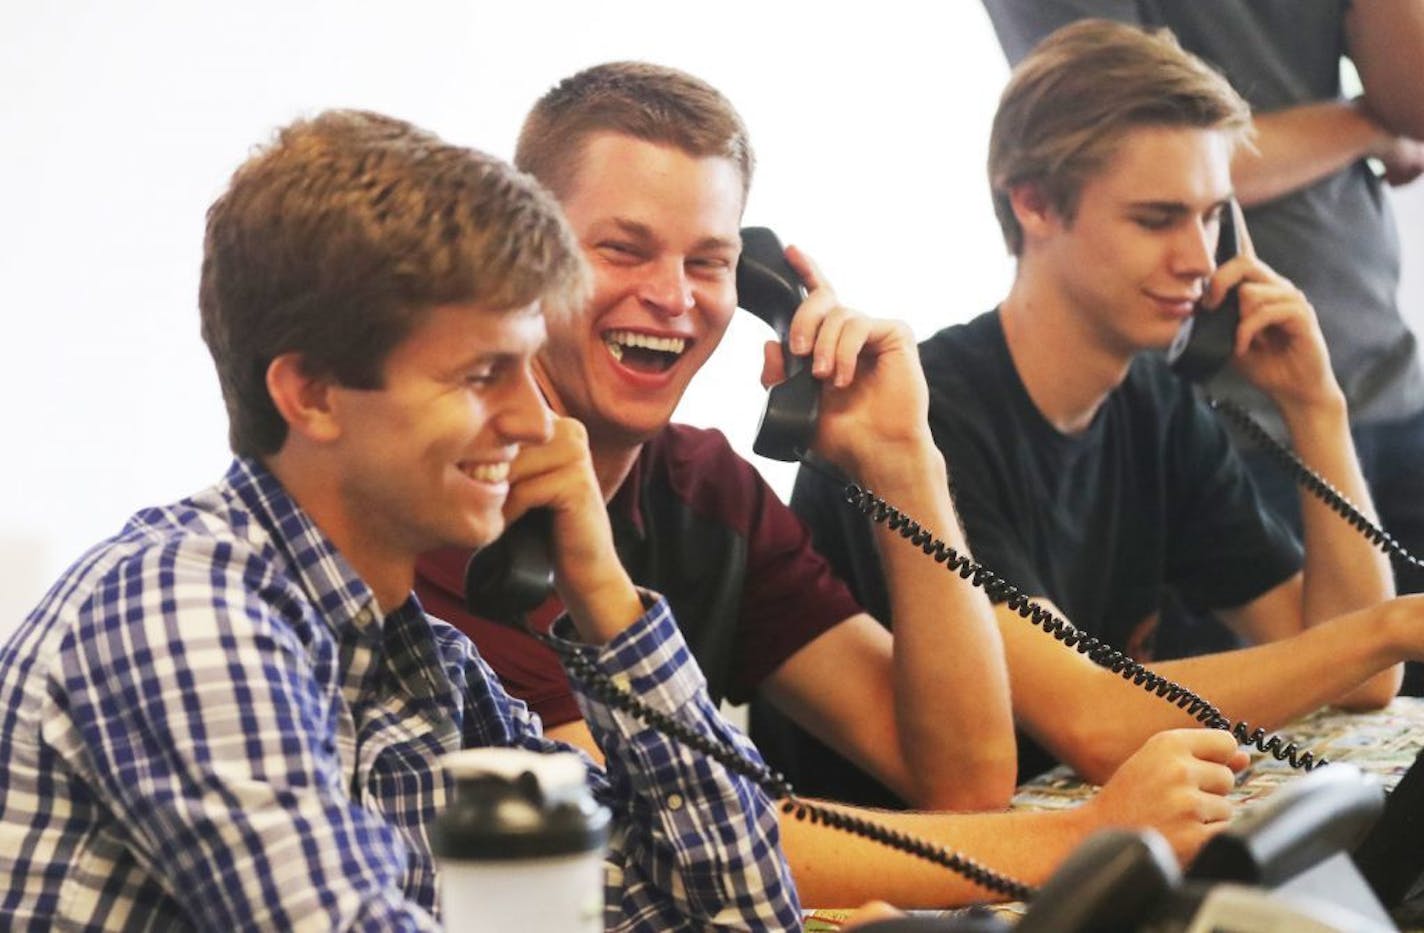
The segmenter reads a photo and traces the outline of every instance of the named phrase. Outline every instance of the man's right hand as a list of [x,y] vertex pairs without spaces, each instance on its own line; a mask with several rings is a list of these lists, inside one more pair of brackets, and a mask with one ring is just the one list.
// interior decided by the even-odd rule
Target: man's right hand
[[1084,815],[1095,819],[1097,829],[1112,827],[1130,828],[1151,827],[1161,833],[1173,847],[1175,855],[1185,865],[1211,836],[1226,827],[1235,807],[1227,797],[1234,786],[1234,773],[1244,768],[1249,759],[1229,732],[1211,729],[1179,729],[1156,733],[1119,768],[1093,799],[1083,806]]
[[506,519],[512,522],[532,508],[548,508],[554,516],[554,540],[551,544],[556,588],[585,641],[603,644],[642,615],[643,608],[633,583],[617,557],[606,510],[589,451],[586,428],[573,418],[555,416],[552,435],[546,443],[523,446],[510,469],[510,491],[505,504]]
[[[871,318],[841,305],[831,285],[811,259],[793,246],[787,248],[786,257],[808,288],[808,294],[792,320],[790,335],[793,352],[810,356],[812,372],[822,382],[820,420],[814,447],[815,451],[862,481],[871,481],[865,472],[887,458],[921,455],[935,450],[928,426],[928,393],[913,332],[901,322]],[[780,345],[771,341],[766,345],[762,381],[768,387],[785,377]]]

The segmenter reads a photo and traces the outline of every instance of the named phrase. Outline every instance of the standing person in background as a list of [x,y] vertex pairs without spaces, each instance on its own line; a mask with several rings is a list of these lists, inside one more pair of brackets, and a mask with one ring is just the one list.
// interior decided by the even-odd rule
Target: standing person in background
[[[1183,47],[1219,69],[1252,106],[1256,146],[1239,148],[1232,164],[1233,181],[1259,257],[1302,289],[1315,308],[1337,379],[1347,399],[1357,452],[1382,525],[1411,552],[1424,557],[1424,377],[1417,340],[1401,316],[1398,301],[1400,249],[1389,201],[1381,186],[1408,184],[1424,170],[1424,98],[1420,85],[1424,49],[1424,0],[1310,0],[983,0],[1010,64],[1017,63],[1041,38],[1077,18],[1096,17],[1171,29]],[[1270,456],[1245,442],[1241,451],[1268,505],[1301,531],[1301,514],[1294,482]],[[1240,402],[1277,438],[1285,437],[1282,421],[1266,397],[1229,369],[1210,384],[1211,393]],[[1209,617],[1201,617],[1160,645],[1168,651],[1228,647],[1230,636]],[[1395,563],[1398,592],[1424,592],[1424,570]],[[1342,96],[1341,57],[1354,62],[1364,93],[1353,101]],[[1403,693],[1424,694],[1424,665],[1407,664]],[[1385,169],[1381,180],[1366,160],[1377,159]]]

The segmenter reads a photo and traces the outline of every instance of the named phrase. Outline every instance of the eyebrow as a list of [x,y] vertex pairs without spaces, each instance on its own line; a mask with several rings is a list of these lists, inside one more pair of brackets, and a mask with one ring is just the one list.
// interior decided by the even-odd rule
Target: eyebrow
[[[448,372],[453,375],[481,366],[491,366],[516,362],[527,355],[522,349],[506,348],[490,348],[464,357],[457,361],[448,368]],[[543,347],[545,341],[541,340],[537,347],[531,348],[531,352],[536,352]]]
[[[655,242],[659,239],[651,227],[643,223],[626,218],[614,217],[610,222],[626,234],[643,241]],[[728,250],[735,251],[740,249],[740,239],[735,240],[722,237],[712,236],[703,239],[694,244],[693,251],[718,250]]]
[[[1192,213],[1191,207],[1183,202],[1177,201],[1162,201],[1144,200],[1128,202],[1127,209],[1136,211],[1142,210],[1159,212],[1174,218]],[[1209,210],[1226,210],[1232,197],[1228,196],[1214,202],[1209,206]]]

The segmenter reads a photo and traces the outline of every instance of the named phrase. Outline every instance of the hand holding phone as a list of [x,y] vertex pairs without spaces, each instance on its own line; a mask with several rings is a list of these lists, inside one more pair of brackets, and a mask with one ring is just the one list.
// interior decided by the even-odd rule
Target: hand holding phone
[[[1236,290],[1232,288],[1214,310],[1200,305],[1190,318],[1181,327],[1167,352],[1168,362],[1179,375],[1196,382],[1205,381],[1217,373],[1230,359],[1234,351],[1237,329],[1240,323],[1239,299]],[[1240,250],[1236,221],[1237,205],[1233,200],[1223,211],[1220,222],[1215,259],[1217,269],[1237,256]]]
[[[782,366],[788,378],[772,386],[754,449],[763,456],[795,462],[816,441],[818,453],[849,469],[851,460],[870,461],[884,451],[883,443],[905,440],[928,444],[927,420],[928,396],[913,334],[899,322],[872,319],[842,307],[809,259],[793,250],[794,267],[775,234],[765,228],[743,228],[743,250],[737,276],[739,304],[768,323],[781,339]],[[793,354],[789,345],[793,318],[803,336],[810,334],[814,366],[807,357]],[[767,371],[776,372],[775,359],[768,356]],[[820,417],[834,412],[834,424]]]
[[513,622],[543,602],[555,587],[584,638],[591,643],[604,643],[642,615],[642,602],[616,554],[603,497],[591,461],[585,428],[574,419],[558,417],[549,442],[523,447],[510,470],[510,491],[505,504],[505,514],[517,518],[497,540],[474,554],[466,568],[466,603],[471,612],[498,621]]
[[[1184,324],[1166,354],[1169,362],[1177,373],[1195,381],[1206,381],[1233,357],[1242,375],[1284,409],[1293,403],[1310,404],[1339,394],[1329,367],[1327,351],[1313,310],[1299,289],[1255,257],[1239,206],[1233,199],[1222,214],[1216,254],[1217,271],[1213,276],[1207,293],[1227,289],[1214,308],[1202,307]],[[1247,257],[1223,278],[1222,268],[1241,256]]]

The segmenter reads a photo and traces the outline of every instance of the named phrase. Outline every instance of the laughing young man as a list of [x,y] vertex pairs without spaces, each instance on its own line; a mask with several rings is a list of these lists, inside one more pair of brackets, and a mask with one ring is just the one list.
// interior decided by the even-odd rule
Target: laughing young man
[[[556,586],[570,614],[555,634],[607,676],[634,678],[646,702],[691,728],[754,757],[752,746],[718,718],[663,599],[635,588],[617,560],[582,429],[568,418],[551,418],[533,382],[529,362],[544,340],[544,315],[583,298],[587,274],[558,208],[535,183],[496,160],[377,114],[336,111],[293,124],[240,168],[209,214],[200,299],[203,333],[219,373],[236,458],[219,484],[169,506],[145,510],[74,564],[0,650],[0,920],[4,929],[438,929],[436,869],[426,828],[448,800],[441,755],[477,745],[558,751],[523,705],[510,699],[467,638],[425,612],[411,593],[416,555],[433,547],[488,545],[512,518],[537,505],[552,510]],[[605,755],[606,770],[587,762],[592,789],[616,814],[605,874],[608,930],[797,929],[801,913],[778,846],[776,815],[761,789],[582,693],[579,703]]]
[[[592,67],[560,83],[535,105],[521,133],[515,162],[549,186],[562,205],[595,277],[594,296],[576,313],[549,319],[549,342],[536,361],[537,378],[552,407],[584,423],[620,555],[635,581],[666,594],[716,696],[743,700],[758,691],[920,807],[982,809],[1002,808],[1014,783],[1014,741],[1001,647],[986,597],[897,539],[882,542],[899,627],[894,638],[856,604],[812,548],[800,523],[718,432],[669,423],[682,391],[715,348],[734,310],[740,221],[753,163],[745,130],[729,102],[707,84],[680,72],[638,62]],[[805,256],[790,252],[811,289],[792,326],[793,350],[811,356],[824,385],[817,451],[963,545],[947,490],[945,463],[928,433],[926,388],[907,329],[849,313]],[[936,839],[1023,880],[1039,881],[1085,834],[1102,825],[1153,825],[1187,856],[1225,819],[1236,744],[1225,734],[1183,729],[1152,743],[1088,807],[1052,814],[883,815],[898,826]],[[936,905],[986,894],[940,870],[804,821],[787,821],[782,834],[804,902],[824,906],[881,898],[903,906]],[[523,635],[463,612],[461,589],[468,550],[454,549],[422,560],[418,587],[428,606],[471,633],[504,681],[544,718],[551,734],[589,747],[588,733],[553,657]],[[770,345],[764,376],[781,376],[778,348]]]

